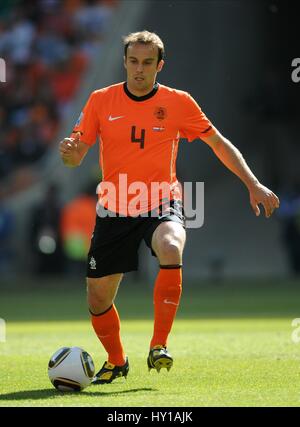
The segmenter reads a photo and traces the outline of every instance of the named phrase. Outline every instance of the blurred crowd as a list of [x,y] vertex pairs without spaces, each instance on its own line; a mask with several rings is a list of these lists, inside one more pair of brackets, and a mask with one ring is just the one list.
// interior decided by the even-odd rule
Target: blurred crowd
[[50,183],[44,197],[40,202],[33,206],[28,220],[27,229],[28,248],[30,248],[31,254],[31,273],[37,275],[56,275],[60,274],[69,275],[84,276],[86,259],[95,222],[96,214],[96,203],[97,199],[95,189],[95,184],[89,185],[74,198],[62,204],[59,186]]
[[[96,183],[91,183],[74,198],[63,202],[60,187],[56,184],[50,183],[45,190],[44,196],[36,203],[31,206],[29,214],[24,225],[26,232],[23,237],[27,250],[26,270],[30,275],[37,276],[63,275],[80,277],[84,275],[86,259],[95,222],[96,214]],[[0,196],[0,279],[15,275],[15,263],[17,256],[17,249],[12,243],[12,237],[15,232],[16,219],[12,210],[7,207]]]
[[0,192],[3,198],[9,187],[9,193],[21,190],[34,181],[34,173],[31,167],[33,163],[42,158],[50,145],[56,141],[56,134],[80,85],[80,81],[91,59],[100,49],[113,12],[119,0],[0,0],[0,57],[4,59],[6,64],[6,82],[0,84],[0,181],[8,185],[0,185]]
[[[38,170],[32,166],[40,163],[50,146],[57,143],[57,133],[68,112],[89,64],[95,55],[101,54],[101,47],[110,27],[111,18],[121,0],[0,0],[0,57],[6,61],[6,83],[0,82],[0,276],[13,270],[16,256],[12,242],[17,219],[5,203],[6,196],[24,189],[39,179]],[[253,118],[256,126],[253,140],[259,161],[262,165],[263,182],[275,191],[281,199],[281,206],[275,217],[280,225],[282,242],[287,252],[291,275],[300,277],[300,193],[298,128],[300,83],[296,84],[291,81],[290,59],[298,56],[297,19],[296,7],[290,11],[291,6],[283,3],[279,9],[273,5],[265,8],[262,14],[266,29],[263,42],[268,47],[262,61],[263,70],[256,87],[241,103],[246,115]],[[43,201],[32,209],[28,225],[28,243],[33,258],[32,273],[45,274],[79,271],[77,266],[84,262],[94,222],[95,210],[94,193],[81,195],[65,205],[61,203],[57,187],[50,186]],[[218,256],[213,259],[212,267],[217,276],[223,267]],[[281,28],[289,28],[294,32],[292,38],[289,32],[284,32]]]

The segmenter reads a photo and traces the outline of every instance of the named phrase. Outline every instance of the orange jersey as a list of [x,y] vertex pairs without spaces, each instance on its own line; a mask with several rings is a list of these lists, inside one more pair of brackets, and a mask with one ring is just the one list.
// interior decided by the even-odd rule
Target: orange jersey
[[[100,166],[102,170],[102,180],[98,190],[100,204],[113,211],[128,215],[128,207],[135,205],[139,213],[147,212],[158,207],[163,198],[174,199],[181,199],[180,187],[176,175],[176,162],[179,139],[185,138],[191,141],[202,136],[209,136],[215,134],[216,130],[195,101],[187,92],[176,90],[157,83],[150,94],[142,97],[136,97],[129,92],[125,83],[119,83],[93,92],[85,106],[72,132],[81,132],[81,140],[91,146],[95,143],[98,135],[100,146]],[[163,192],[163,197],[152,194],[160,183],[164,183],[164,189],[168,186],[168,195]]]

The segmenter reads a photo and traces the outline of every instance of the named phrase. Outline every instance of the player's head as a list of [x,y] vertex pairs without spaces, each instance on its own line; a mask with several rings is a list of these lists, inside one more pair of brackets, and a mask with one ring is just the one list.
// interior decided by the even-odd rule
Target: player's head
[[157,72],[160,72],[164,64],[164,47],[163,43],[157,34],[146,31],[131,33],[123,38],[124,46],[124,64],[127,71],[127,82],[132,90],[142,93],[151,90],[156,79]]
[[157,65],[159,65],[160,61],[164,59],[165,52],[163,43],[159,36],[155,33],[146,30],[139,32],[131,33],[128,35],[123,37],[124,47],[124,56],[126,60],[128,49],[131,45],[138,43],[146,45],[149,45],[157,51]]

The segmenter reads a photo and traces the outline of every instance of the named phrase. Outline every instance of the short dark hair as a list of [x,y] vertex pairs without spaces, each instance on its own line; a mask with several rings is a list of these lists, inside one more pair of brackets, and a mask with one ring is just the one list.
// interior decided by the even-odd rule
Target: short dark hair
[[165,54],[164,45],[162,41],[159,36],[155,33],[146,30],[138,32],[128,34],[128,35],[123,37],[124,49],[125,59],[127,56],[127,50],[129,45],[134,43],[151,44],[158,47],[158,63],[164,58]]

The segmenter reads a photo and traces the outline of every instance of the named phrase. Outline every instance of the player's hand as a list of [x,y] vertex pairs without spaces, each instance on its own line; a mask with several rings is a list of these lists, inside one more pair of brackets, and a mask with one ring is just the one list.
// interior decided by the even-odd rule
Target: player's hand
[[278,197],[270,189],[259,183],[249,189],[250,197],[250,203],[254,212],[256,216],[260,216],[260,211],[259,204],[263,205],[265,213],[265,217],[268,218],[272,215],[273,211],[277,208],[279,208],[280,202]]
[[72,152],[76,151],[78,147],[78,143],[80,142],[80,132],[77,132],[75,136],[75,138],[64,138],[63,141],[61,141],[59,149],[61,155],[63,158],[63,156],[72,154]]
[[59,151],[62,159],[66,165],[71,166],[77,166],[78,164],[79,156],[78,149],[78,145],[80,142],[80,136],[81,136],[80,132],[76,132],[75,138],[65,138],[60,142]]

